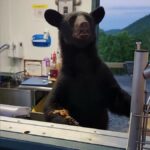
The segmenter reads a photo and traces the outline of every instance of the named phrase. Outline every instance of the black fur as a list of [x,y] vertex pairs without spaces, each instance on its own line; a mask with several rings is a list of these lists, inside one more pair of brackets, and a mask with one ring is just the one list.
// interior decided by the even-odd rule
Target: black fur
[[[46,10],[45,17],[47,22],[59,29],[59,38],[62,56],[62,67],[57,81],[54,86],[53,90],[49,94],[45,106],[45,114],[46,120],[53,122],[69,124],[75,124],[74,121],[71,122],[59,114],[55,115],[48,112],[52,112],[56,110],[66,109],[71,117],[77,121],[81,126],[102,129],[107,129],[108,123],[108,109],[114,113],[121,115],[129,116],[130,112],[130,101],[131,97],[122,89],[120,87],[114,78],[112,73],[110,70],[97,55],[95,27],[103,18],[105,13],[103,7],[99,7],[99,8],[89,14],[84,12],[78,12],[70,14],[64,16],[53,10]],[[86,29],[81,27],[85,25],[87,30],[83,30]]]

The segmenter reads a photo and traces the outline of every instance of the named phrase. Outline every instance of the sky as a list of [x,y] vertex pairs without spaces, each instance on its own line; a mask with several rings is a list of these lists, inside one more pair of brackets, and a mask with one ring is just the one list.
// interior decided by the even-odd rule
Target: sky
[[106,31],[112,29],[121,29],[128,26],[128,25],[145,16],[146,15],[150,14],[150,0],[100,0],[100,5],[104,7],[105,9],[105,16],[104,18],[100,24],[100,28],[101,28]]

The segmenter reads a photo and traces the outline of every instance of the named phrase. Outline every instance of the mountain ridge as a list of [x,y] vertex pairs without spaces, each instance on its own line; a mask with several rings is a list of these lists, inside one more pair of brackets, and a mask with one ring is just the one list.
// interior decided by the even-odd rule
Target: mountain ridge
[[150,14],[149,14],[147,15],[146,15],[143,17],[130,24],[126,27],[122,29],[112,29],[105,31],[104,32],[109,35],[115,35],[119,33],[124,31],[128,31],[129,33],[130,34],[135,35],[140,33],[148,29],[150,30]]
[[115,30],[113,29],[108,31],[104,31],[105,34],[109,36],[109,35],[112,36],[116,36],[124,32],[127,32],[129,36],[132,36],[135,40],[136,41],[141,41],[142,43],[142,48],[146,49],[150,51],[150,14],[147,15],[137,20],[131,24],[124,28],[120,30],[116,29]]

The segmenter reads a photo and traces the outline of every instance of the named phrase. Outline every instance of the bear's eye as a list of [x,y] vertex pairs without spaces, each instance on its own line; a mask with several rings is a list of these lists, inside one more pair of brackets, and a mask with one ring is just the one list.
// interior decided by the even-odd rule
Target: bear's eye
[[72,28],[74,25],[75,20],[77,16],[73,16],[69,19],[69,23]]
[[85,16],[86,20],[91,24],[92,24],[92,20],[89,16]]

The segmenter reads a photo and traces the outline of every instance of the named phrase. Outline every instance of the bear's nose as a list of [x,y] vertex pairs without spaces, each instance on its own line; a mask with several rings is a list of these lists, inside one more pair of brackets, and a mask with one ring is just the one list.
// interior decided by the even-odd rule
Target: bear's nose
[[80,33],[88,33],[89,31],[89,23],[87,22],[81,22],[81,24],[79,26]]

